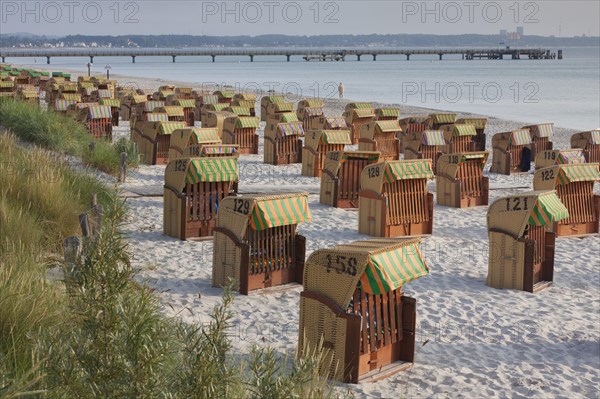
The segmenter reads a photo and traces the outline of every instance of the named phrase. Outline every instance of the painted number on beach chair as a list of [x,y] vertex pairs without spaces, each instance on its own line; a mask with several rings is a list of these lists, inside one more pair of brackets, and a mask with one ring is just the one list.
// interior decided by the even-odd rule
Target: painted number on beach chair
[[512,198],[506,198],[506,211],[521,211],[528,210],[528,198],[526,197],[523,198],[519,197],[514,197]]
[[454,156],[450,156],[450,163],[454,164],[458,164],[459,162],[459,156],[457,155],[452,155]]
[[367,170],[369,179],[370,178],[377,177],[380,175],[380,168],[378,167],[372,167]]
[[545,181],[550,180],[554,178],[554,170],[552,169],[544,171],[541,172],[541,177],[543,181]]
[[198,146],[191,146],[189,151],[191,156],[200,156],[200,147]]
[[556,153],[553,151],[545,151],[544,154],[544,159],[548,159],[555,160],[556,158]]
[[337,255],[335,258],[335,262],[333,262],[333,258],[331,254],[326,256],[327,264],[326,269],[329,274],[333,269],[339,274],[346,274],[354,277],[357,273],[357,259],[354,257],[347,258],[346,256]]
[[234,201],[234,208],[235,212],[238,212],[247,215],[249,212],[249,201],[246,200],[236,199]]
[[187,160],[176,160],[175,163],[175,171],[178,172],[185,172],[186,170],[187,164]]

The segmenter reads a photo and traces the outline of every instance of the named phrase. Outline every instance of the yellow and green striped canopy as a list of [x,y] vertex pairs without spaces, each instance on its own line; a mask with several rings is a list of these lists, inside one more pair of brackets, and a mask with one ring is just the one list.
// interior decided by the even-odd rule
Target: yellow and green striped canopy
[[236,94],[234,93],[236,92],[227,90],[225,91],[218,91],[214,93],[223,98],[228,98],[226,99],[232,98]]
[[244,116],[238,116],[236,124],[236,128],[258,128],[259,126],[260,121],[258,117]]
[[569,213],[568,210],[554,192],[550,192],[539,195],[530,215],[529,224],[535,226],[544,226],[549,224],[569,217]]
[[353,117],[358,118],[369,117],[373,117],[375,116],[373,108],[357,108],[353,110]]
[[401,111],[397,108],[380,108],[376,110],[376,113],[380,116],[391,117],[395,117],[395,118],[399,117]]
[[159,133],[159,134],[164,135],[168,135],[172,134],[174,130],[181,129],[185,128],[186,126],[185,122],[174,121],[170,121],[164,122],[160,122]]
[[320,108],[323,107],[324,103],[324,100],[322,99],[305,99],[303,105],[304,103],[305,108],[309,108],[314,107]]
[[484,129],[486,126],[487,122],[487,118],[461,118],[456,121],[457,124],[467,124],[475,126],[476,129]]
[[275,108],[277,113],[286,112],[293,112],[294,108],[294,104],[289,102],[283,102],[279,103],[276,103],[276,107]]
[[466,124],[455,124],[453,128],[452,132],[454,136],[475,136],[477,133],[474,125]]
[[520,129],[512,132],[511,136],[510,145],[526,145],[531,144],[531,137],[530,133],[528,129]]
[[99,104],[113,107],[120,107],[120,100],[112,98],[102,98],[100,99],[99,100]]
[[284,96],[266,96],[268,102],[273,103],[281,103],[285,102],[285,100]]
[[401,130],[401,129],[397,120],[385,120],[381,121],[377,121],[375,124],[375,131],[379,133],[390,132],[397,132]]
[[226,103],[210,103],[205,105],[207,110],[218,111],[223,111],[226,107],[227,109],[230,105]]
[[350,138],[349,131],[345,130],[323,130],[323,140],[325,144],[347,144],[351,146],[352,142]]
[[253,209],[250,215],[250,227],[255,230],[263,230],[273,227],[310,222],[312,219],[308,205],[307,197],[304,195],[257,200]]
[[214,143],[222,141],[219,136],[217,128],[192,128],[192,133],[189,139],[188,145],[195,145],[205,143]]
[[231,103],[235,106],[237,106],[245,108],[254,109],[255,107],[255,101],[251,100],[233,100],[235,101]]
[[183,108],[195,108],[195,100],[191,99],[179,99],[175,102],[177,102],[177,105]]
[[561,185],[565,185],[573,182],[590,181],[595,181],[600,180],[600,172],[598,168],[598,163],[592,164],[576,164],[562,165],[558,174],[558,183]]
[[132,95],[131,98],[131,103],[134,104],[138,104],[142,103],[147,102],[147,97],[144,95]]
[[434,175],[431,169],[431,162],[428,160],[417,160],[410,162],[387,162],[384,174],[384,178],[386,182],[391,183],[400,180],[423,179],[430,179],[434,177]]
[[380,295],[394,290],[411,281],[429,274],[429,270],[424,261],[417,243],[413,243],[398,248],[370,255],[367,267],[360,279],[362,287],[367,293],[375,295]]
[[163,106],[161,110],[158,111],[167,113],[168,116],[184,116],[184,112],[183,107],[179,106]]
[[13,88],[14,86],[14,82],[12,81],[0,81],[0,88]]
[[229,109],[229,111],[234,113],[239,116],[251,116],[251,112],[250,108],[243,107],[239,106],[230,106]]
[[280,123],[286,123],[295,122],[299,122],[299,120],[296,113],[290,112],[280,113]]
[[380,159],[380,153],[367,152],[357,151],[345,151],[340,158],[341,161],[346,161],[350,159],[367,159],[371,161],[375,161]]
[[450,124],[455,122],[456,118],[456,114],[454,113],[434,113],[429,116],[432,122],[440,124],[441,123]]
[[203,158],[194,158],[189,160],[185,183],[188,184],[194,184],[200,182],[211,182],[234,181],[238,181],[238,164],[236,158],[213,158],[205,157]]
[[422,138],[422,142],[424,145],[435,146],[442,146],[446,144],[445,141],[444,136],[442,131],[438,130],[427,130],[423,132]]
[[373,108],[373,104],[369,102],[355,102],[347,105],[353,109],[371,109]]

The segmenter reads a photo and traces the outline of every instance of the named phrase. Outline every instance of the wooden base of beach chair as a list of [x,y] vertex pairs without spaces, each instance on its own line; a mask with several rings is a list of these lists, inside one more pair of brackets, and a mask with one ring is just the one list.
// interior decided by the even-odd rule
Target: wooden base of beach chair
[[555,223],[555,228],[554,230],[557,234],[557,236],[564,237],[568,236],[572,237],[576,237],[593,235],[597,235],[599,232],[598,225],[598,221],[594,222],[579,223],[569,224],[561,224]]

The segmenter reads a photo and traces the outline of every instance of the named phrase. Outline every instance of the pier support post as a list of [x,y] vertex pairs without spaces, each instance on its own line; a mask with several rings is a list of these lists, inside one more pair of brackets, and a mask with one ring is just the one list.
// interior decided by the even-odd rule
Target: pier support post
[[291,55],[287,54],[286,56],[287,62],[290,62]]
[[374,61],[376,61],[377,54],[372,54],[373,60]]
[[[559,49],[558,51],[557,58],[560,60],[564,59],[563,58],[563,54],[562,49]],[[4,63],[4,59],[3,57],[3,61]]]
[[46,56],[47,62],[47,64],[50,64],[50,56]]
[[132,63],[135,63],[136,57],[137,56],[131,56],[132,58]]
[[90,60],[90,64],[91,62],[93,65],[94,56],[89,56]]
[[216,58],[216,56],[215,55],[211,55],[212,59],[213,64],[214,63]]
[[409,61],[410,59],[410,54],[405,54],[406,56],[406,60]]
[[361,61],[361,54],[357,54],[357,61]]
[[249,55],[250,59],[250,62],[253,62],[254,58],[254,55]]
[[441,54],[438,54],[440,62],[442,60],[443,54],[439,53]]
[[172,62],[175,63],[176,61],[176,56],[174,55],[172,55]]
[[3,55],[2,59],[2,63],[5,63],[5,58]]

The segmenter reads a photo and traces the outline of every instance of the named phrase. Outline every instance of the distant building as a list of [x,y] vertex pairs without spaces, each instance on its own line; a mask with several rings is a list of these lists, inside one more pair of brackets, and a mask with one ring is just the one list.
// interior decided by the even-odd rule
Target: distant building
[[520,37],[523,37],[524,35],[524,27],[522,26],[518,26],[516,29],[516,31]]

